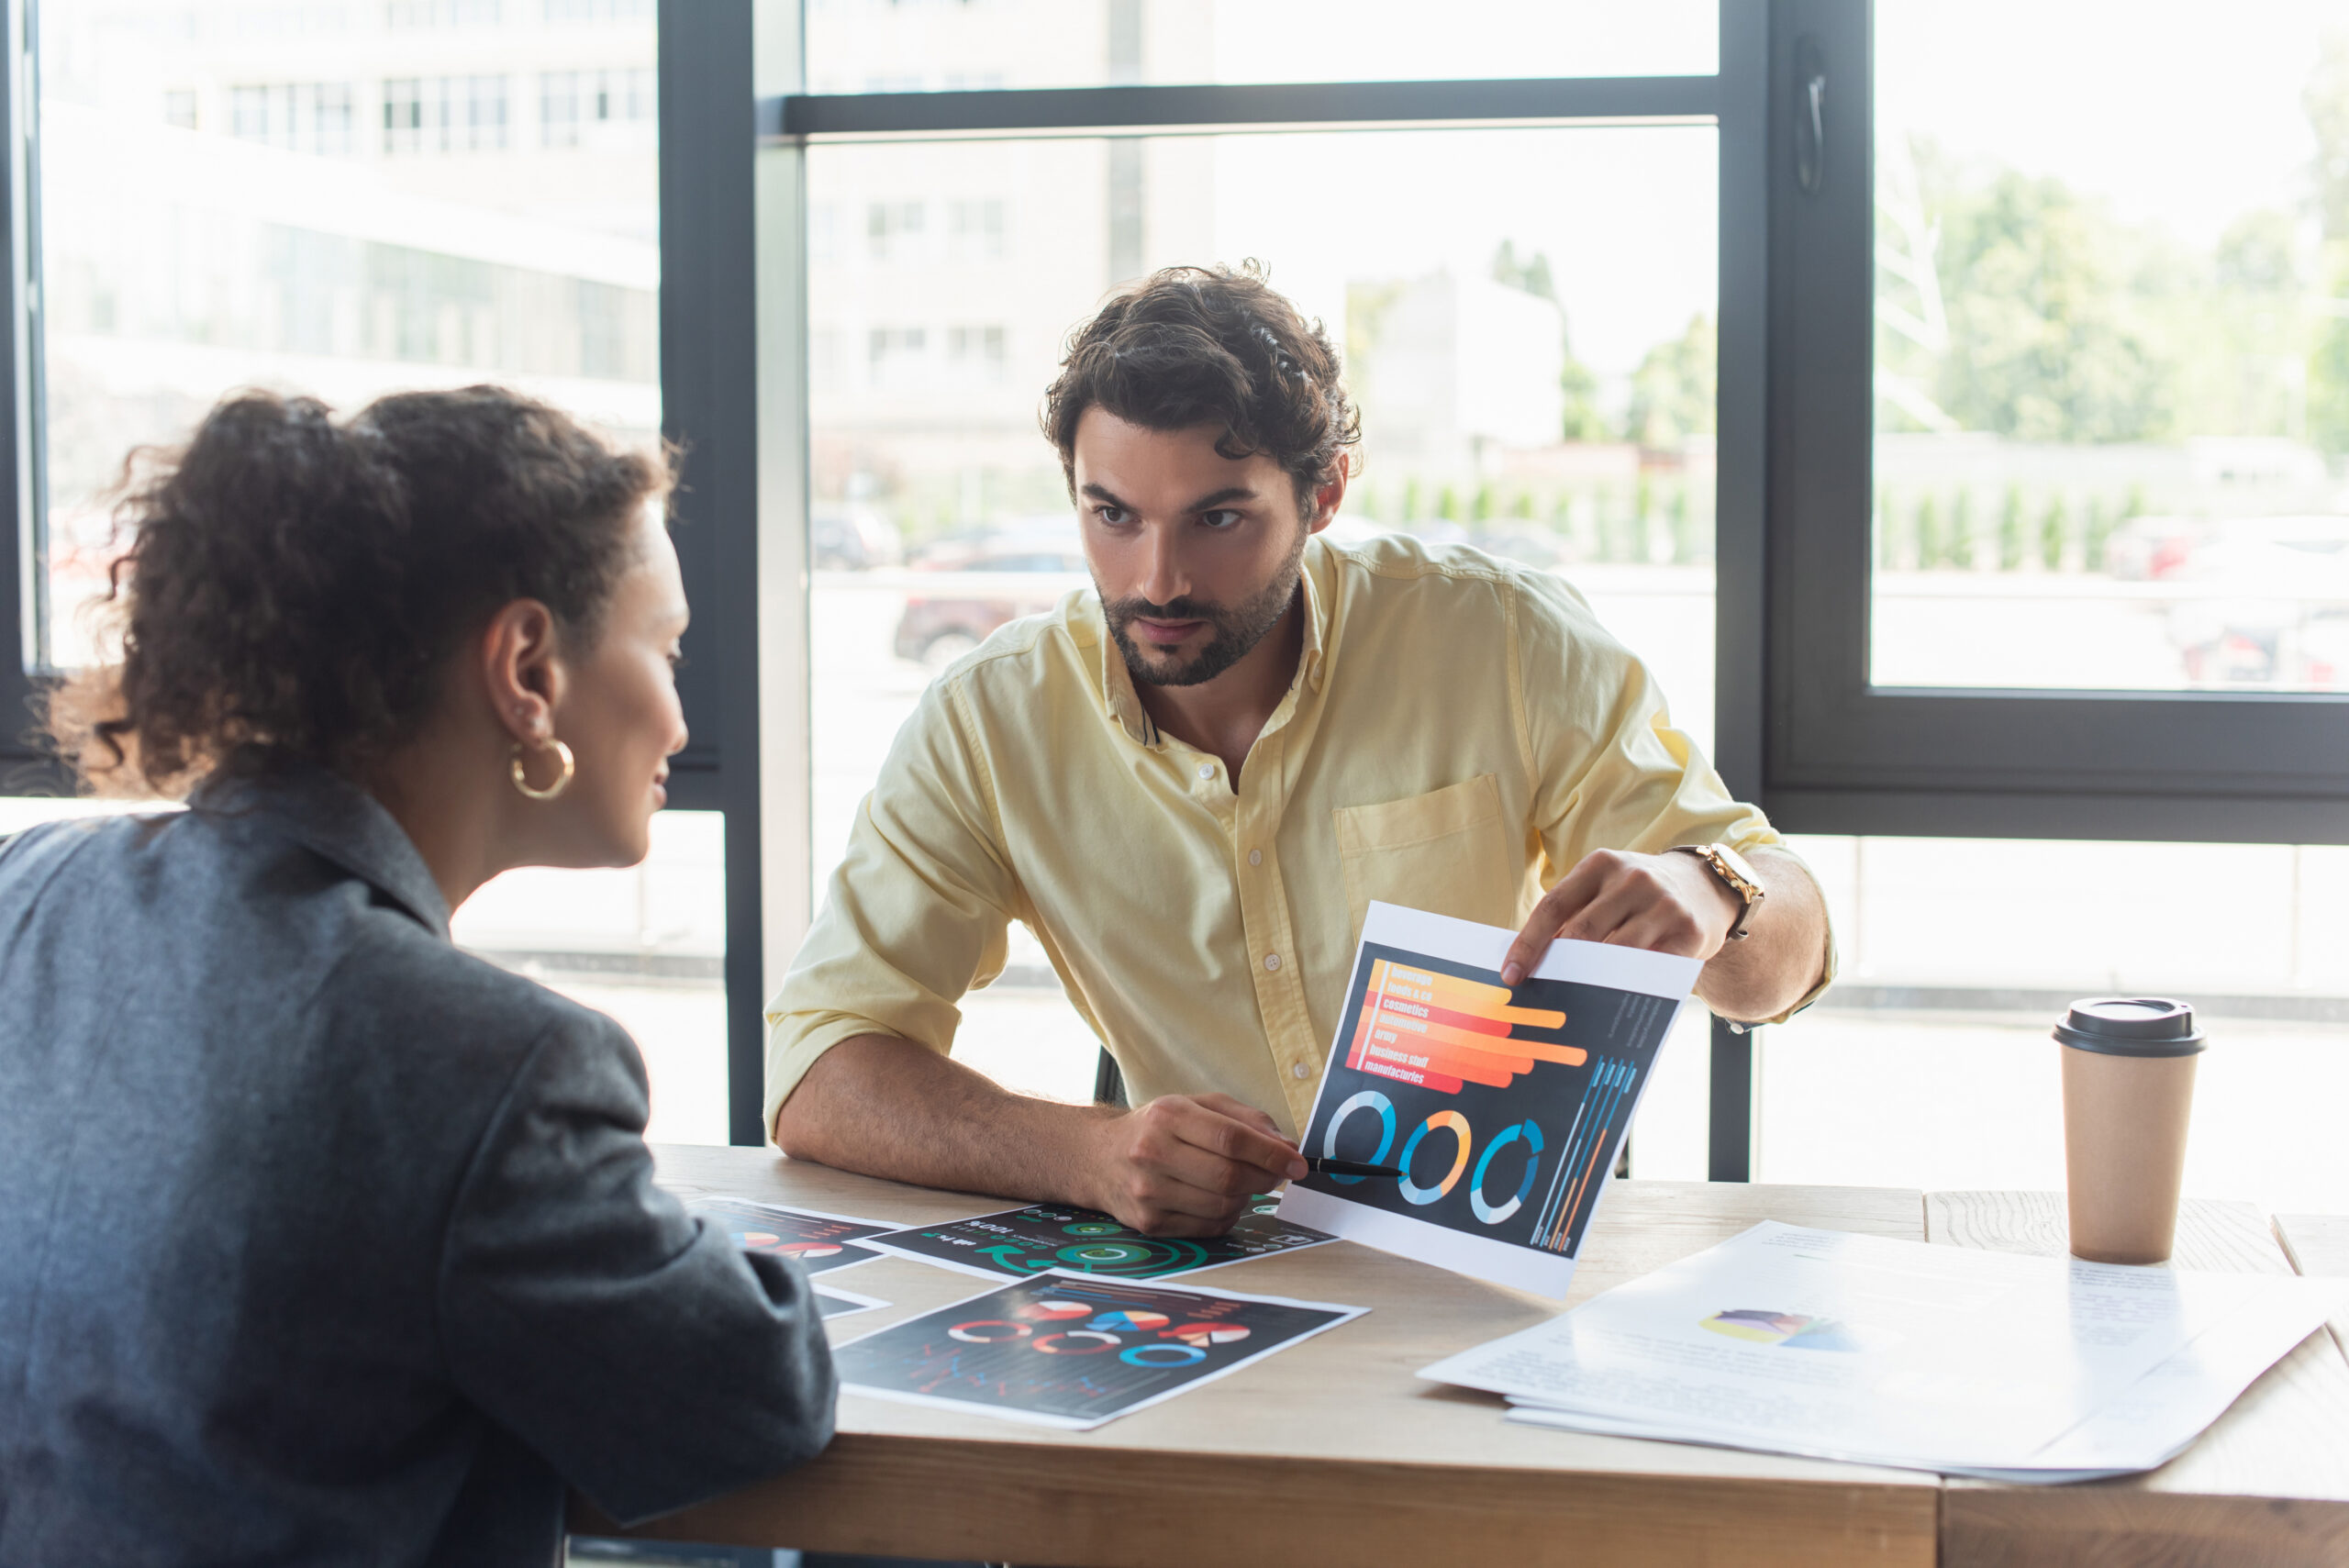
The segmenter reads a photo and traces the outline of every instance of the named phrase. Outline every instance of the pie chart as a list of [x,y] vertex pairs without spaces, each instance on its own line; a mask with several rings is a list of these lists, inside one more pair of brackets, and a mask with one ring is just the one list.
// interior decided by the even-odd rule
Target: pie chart
[[952,1326],[947,1330],[950,1337],[957,1341],[978,1343],[993,1343],[1027,1337],[1033,1331],[1028,1325],[1003,1320],[973,1320]]
[[1246,1340],[1251,1330],[1243,1325],[1219,1323],[1193,1322],[1178,1325],[1162,1331],[1159,1337],[1203,1349],[1215,1345],[1234,1343]]
[[1085,1325],[1090,1329],[1111,1332],[1147,1332],[1163,1328],[1171,1321],[1167,1315],[1138,1307],[1101,1312]]
[[781,1242],[762,1250],[769,1250],[785,1255],[801,1259],[811,1259],[833,1256],[841,1252],[841,1245],[832,1242],[808,1241],[805,1242]]
[[1021,1309],[1019,1315],[1023,1318],[1052,1322],[1066,1321],[1085,1317],[1095,1309],[1090,1304],[1055,1299],[1047,1299],[1032,1303]]
[[1041,1336],[1032,1341],[1032,1349],[1045,1354],[1083,1355],[1101,1353],[1117,1348],[1121,1342],[1115,1334],[1082,1329],[1075,1329]]

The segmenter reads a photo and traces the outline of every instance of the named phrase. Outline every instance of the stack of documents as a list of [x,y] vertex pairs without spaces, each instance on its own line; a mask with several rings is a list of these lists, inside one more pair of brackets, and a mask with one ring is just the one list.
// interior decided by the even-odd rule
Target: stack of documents
[[1902,1241],[1765,1222],[1723,1244],[1609,1292],[1546,1323],[1429,1366],[1425,1378],[1508,1396],[1513,1420],[1590,1432],[1704,1443],[2032,1483],[2065,1482],[2154,1469],[2182,1450],[2263,1372],[2321,1327],[2341,1298],[2339,1282],[2107,1265]]

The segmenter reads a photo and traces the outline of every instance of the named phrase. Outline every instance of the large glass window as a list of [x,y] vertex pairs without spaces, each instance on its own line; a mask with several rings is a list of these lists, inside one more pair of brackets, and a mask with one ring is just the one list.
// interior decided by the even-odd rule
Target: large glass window
[[1188,83],[1711,74],[1718,60],[1718,18],[1713,0],[1648,0],[1634,6],[1597,0],[1463,0],[1446,7],[1441,26],[1432,25],[1423,0],[1192,0],[1172,5],[1135,0],[807,0],[807,90],[818,94]]
[[[1362,462],[1338,534],[1404,528],[1564,573],[1660,674],[1679,722],[1709,745],[1712,699],[1712,546],[1717,139],[1709,127],[1162,137],[817,146],[807,153],[815,868],[818,899],[893,736],[936,671],[1006,623],[1089,584],[1057,455],[1038,431],[1035,411],[1066,336],[1113,286],[1164,264],[1253,259],[1339,341],[1365,426]],[[1019,932],[1004,979],[967,1000],[957,1054],[1008,1082],[1074,1099],[1090,1095],[1096,1043],[1060,994],[1040,947]]]
[[2222,26],[1998,0],[1959,7],[1903,0],[1875,7],[1876,317],[1874,577],[1869,677],[1878,686],[2349,692],[2349,26],[2326,0],[2274,0],[2227,8]]
[[[223,393],[248,385],[313,395],[347,412],[389,391],[499,381],[544,398],[632,442],[657,441],[660,426],[653,7],[637,0],[267,1],[45,0],[39,10],[34,491],[31,656],[39,666],[70,668],[100,655],[87,612],[120,548],[109,506],[128,453],[180,439]],[[458,940],[620,1017],[644,1045],[654,1081],[656,1137],[724,1140],[723,827],[716,813],[671,812],[656,822],[651,861],[629,873],[518,873],[485,888],[457,917]],[[17,803],[7,824],[58,809]]]

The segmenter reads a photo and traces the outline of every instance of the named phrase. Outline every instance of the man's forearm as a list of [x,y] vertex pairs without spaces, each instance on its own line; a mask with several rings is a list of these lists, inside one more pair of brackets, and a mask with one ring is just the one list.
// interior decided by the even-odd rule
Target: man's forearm
[[1766,895],[1753,917],[1746,939],[1726,944],[1704,967],[1696,993],[1718,1016],[1741,1022],[1772,1018],[1798,1001],[1819,982],[1825,965],[1828,925],[1825,903],[1814,880],[1797,858],[1773,849],[1756,848],[1744,856],[1763,882]]
[[1100,1195],[1093,1191],[1094,1143],[1108,1113],[1097,1107],[1063,1105],[1010,1093],[978,1073],[912,1042],[888,1036],[858,1036],[833,1047],[814,1063],[778,1113],[774,1135],[786,1154],[847,1170],[929,1187],[1098,1207]]

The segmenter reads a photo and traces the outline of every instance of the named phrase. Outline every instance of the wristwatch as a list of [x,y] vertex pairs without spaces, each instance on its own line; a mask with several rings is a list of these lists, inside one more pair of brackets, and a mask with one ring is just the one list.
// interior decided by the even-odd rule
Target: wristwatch
[[1675,845],[1667,852],[1687,853],[1703,862],[1742,902],[1742,907],[1726,938],[1731,940],[1742,940],[1749,934],[1748,926],[1754,910],[1765,895],[1765,891],[1749,863],[1728,845],[1717,843],[1707,845]]

